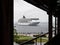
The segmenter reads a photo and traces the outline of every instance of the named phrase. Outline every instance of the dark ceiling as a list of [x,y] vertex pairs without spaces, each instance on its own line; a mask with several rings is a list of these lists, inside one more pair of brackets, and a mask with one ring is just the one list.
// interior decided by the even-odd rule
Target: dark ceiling
[[23,0],[41,9],[47,12],[51,9],[52,15],[56,16],[60,14],[60,11],[59,13],[60,9],[59,10],[60,6],[60,0],[52,0],[54,1],[50,0]]

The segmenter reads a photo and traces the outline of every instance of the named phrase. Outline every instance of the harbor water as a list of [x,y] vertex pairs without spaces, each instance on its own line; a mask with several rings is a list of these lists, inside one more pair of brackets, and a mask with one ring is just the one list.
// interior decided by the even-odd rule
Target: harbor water
[[38,33],[43,32],[44,33],[48,32],[48,23],[46,22],[40,22],[40,24],[36,26],[30,26],[26,25],[26,26],[15,24],[16,27],[14,28],[16,29],[18,33]]

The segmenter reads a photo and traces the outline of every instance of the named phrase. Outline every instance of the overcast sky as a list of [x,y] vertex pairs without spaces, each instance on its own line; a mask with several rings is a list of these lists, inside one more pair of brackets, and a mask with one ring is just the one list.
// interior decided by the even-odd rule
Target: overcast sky
[[43,22],[48,22],[48,16],[46,12],[30,4],[22,0],[14,0],[14,24],[16,22],[21,18],[22,18],[23,15],[27,17],[25,18],[32,18],[30,17],[36,18],[34,17],[41,19],[38,21]]

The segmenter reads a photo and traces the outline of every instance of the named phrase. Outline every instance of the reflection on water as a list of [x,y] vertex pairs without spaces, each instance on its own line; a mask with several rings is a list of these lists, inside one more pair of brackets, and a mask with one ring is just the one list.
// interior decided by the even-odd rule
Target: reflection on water
[[[45,43],[46,42],[42,43],[37,43],[37,45],[44,45]],[[36,43],[32,44],[24,44],[27,45],[36,45]],[[20,45],[18,44],[14,42],[14,45]]]
[[[39,43],[37,42],[37,45],[44,45],[45,43],[46,42],[42,43]],[[32,44],[35,45],[36,45],[36,44]]]
[[20,45],[14,42],[12,43],[15,45]]

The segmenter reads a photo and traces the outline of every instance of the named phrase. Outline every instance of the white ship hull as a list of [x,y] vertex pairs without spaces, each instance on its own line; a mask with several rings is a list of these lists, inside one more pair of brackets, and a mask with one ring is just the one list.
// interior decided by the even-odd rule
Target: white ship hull
[[34,26],[38,25],[40,22],[33,22],[31,23],[18,23],[18,25],[23,25]]

